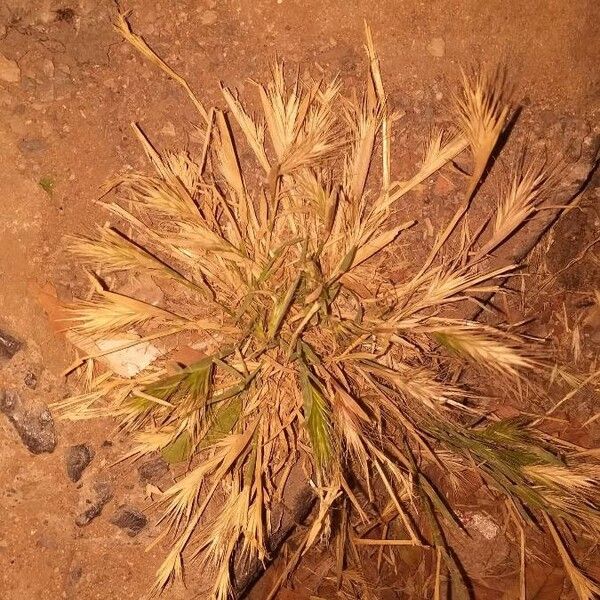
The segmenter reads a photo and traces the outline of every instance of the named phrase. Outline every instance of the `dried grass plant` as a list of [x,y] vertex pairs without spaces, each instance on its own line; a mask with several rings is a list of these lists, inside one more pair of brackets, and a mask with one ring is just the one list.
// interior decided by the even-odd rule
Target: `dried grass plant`
[[[497,291],[518,265],[491,266],[490,256],[535,212],[539,197],[551,190],[552,171],[541,162],[518,161],[500,195],[495,219],[476,236],[469,236],[465,218],[512,110],[501,78],[467,74],[456,98],[456,132],[433,132],[417,173],[404,182],[393,179],[390,159],[394,113],[386,97],[371,35],[367,27],[368,82],[362,96],[354,100],[342,95],[340,83],[286,77],[282,64],[274,64],[270,81],[255,85],[262,114],[254,116],[234,91],[222,86],[227,111],[204,107],[184,80],[159,58],[120,15],[116,27],[127,41],[186,89],[199,111],[205,143],[201,155],[159,152],[136,125],[134,129],[154,171],[150,174],[126,174],[114,185],[119,199],[105,203],[115,226],[101,228],[97,236],[75,239],[71,248],[95,275],[93,295],[69,307],[68,326],[73,334],[94,342],[134,331],[139,335],[120,348],[184,333],[204,348],[204,359],[173,372],[163,360],[131,379],[89,368],[104,352],[89,353],[73,365],[91,374],[83,393],[57,406],[68,419],[115,416],[134,442],[130,457],[157,452],[187,460],[188,470],[160,499],[165,527],[174,544],[156,576],[156,592],[183,573],[183,554],[212,566],[215,598],[224,600],[232,593],[232,562],[236,552],[266,560],[273,511],[294,465],[301,464],[318,503],[297,556],[328,535],[338,540],[338,570],[355,574],[361,545],[410,545],[437,549],[437,593],[442,566],[458,581],[461,575],[443,531],[457,522],[430,473],[446,473],[451,481],[457,464],[478,473],[490,488],[507,500],[522,523],[547,525],[581,599],[591,599],[600,588],[577,568],[565,544],[567,530],[582,531],[596,540],[599,530],[598,467],[590,457],[541,433],[525,418],[501,420],[479,414],[478,400],[483,392],[456,376],[456,365],[464,372],[486,371],[500,394],[518,392],[532,373],[545,369],[538,350],[516,333],[456,316],[482,293]],[[402,233],[414,224],[404,216],[403,197],[460,153],[470,153],[473,165],[458,212],[437,236],[426,261],[398,279],[396,265]],[[107,288],[108,274],[117,272],[149,273],[173,293],[160,307]],[[403,538],[374,540],[360,533],[382,520],[405,534]],[[252,152],[254,165],[240,162],[240,149]],[[206,509],[218,496],[221,508],[216,514]]]

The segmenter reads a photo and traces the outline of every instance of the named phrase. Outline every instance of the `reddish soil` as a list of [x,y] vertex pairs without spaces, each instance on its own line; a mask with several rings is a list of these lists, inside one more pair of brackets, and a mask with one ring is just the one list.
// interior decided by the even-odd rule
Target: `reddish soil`
[[[413,170],[429,123],[447,119],[450,92],[459,78],[459,65],[506,63],[523,110],[514,131],[535,140],[549,138],[575,162],[585,137],[592,135],[600,113],[600,4],[593,0],[518,0],[418,2],[414,0],[240,0],[182,0],[178,1],[132,0],[122,7],[132,10],[132,27],[209,102],[218,102],[218,81],[243,90],[249,77],[263,78],[276,54],[288,63],[339,74],[347,86],[360,85],[364,76],[363,19],[371,23],[390,100],[402,115],[395,128],[395,171],[400,179]],[[30,366],[41,380],[34,395],[45,403],[64,393],[59,374],[74,356],[44,311],[44,291],[55,289],[60,299],[84,290],[85,279],[64,251],[66,235],[89,230],[106,219],[96,201],[105,182],[123,169],[144,168],[144,158],[129,125],[136,120],[159,147],[200,149],[200,140],[193,136],[194,110],[180,90],[118,37],[111,26],[115,5],[106,0],[5,0],[0,5],[0,162],[4,167],[0,185],[0,328],[26,342],[26,350],[17,358]],[[0,414],[0,597],[7,600],[51,599],[140,598],[147,590],[162,556],[160,547],[144,552],[155,532],[151,524],[134,537],[110,522],[121,503],[145,509],[148,503],[135,465],[112,465],[125,448],[109,422],[56,423],[58,442],[55,452],[33,456],[25,447],[6,418]],[[545,241],[546,261],[538,261],[537,286],[549,281],[543,299],[531,288],[530,303],[539,318],[538,333],[552,336],[559,353],[571,361],[572,326],[579,322],[583,338],[579,366],[586,371],[598,353],[600,317],[590,316],[593,290],[599,288],[599,246],[585,247],[596,237],[600,223],[599,190],[591,182],[577,210],[568,213]],[[453,184],[442,178],[427,183],[411,202],[412,216],[429,217],[435,226],[451,209]],[[97,477],[111,482],[115,493],[100,516],[81,528],[74,521]],[[572,597],[551,557],[534,581],[542,581],[532,598],[546,600]],[[68,479],[64,460],[69,445],[89,443],[96,455],[79,484]],[[493,592],[480,598],[515,598],[488,554],[470,568],[483,574]],[[400,574],[394,589],[381,594],[386,598],[421,598]],[[589,400],[565,415],[580,424],[599,409]],[[164,598],[204,598],[192,585],[168,590]],[[2,386],[24,373],[12,363],[5,362]],[[598,444],[598,435],[586,430],[584,442]],[[316,590],[315,582],[305,578],[305,590]],[[280,598],[308,597],[287,591]],[[505,560],[502,542],[498,542],[500,559]],[[415,563],[408,554],[403,564]]]

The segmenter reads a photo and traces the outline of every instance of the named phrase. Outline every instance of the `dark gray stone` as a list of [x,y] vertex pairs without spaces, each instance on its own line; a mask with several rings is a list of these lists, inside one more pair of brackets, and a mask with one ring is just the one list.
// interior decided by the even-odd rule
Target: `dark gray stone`
[[0,357],[11,358],[20,350],[23,344],[13,336],[4,331],[0,330]]
[[67,473],[72,482],[78,482],[83,473],[94,457],[94,450],[85,444],[80,444],[69,447],[65,455]]
[[165,476],[170,470],[168,463],[160,457],[156,457],[150,459],[139,465],[138,470],[139,477],[142,484],[151,483],[155,485],[159,483],[163,476]]
[[60,8],[55,11],[56,17],[56,22],[64,22],[70,24],[72,24],[76,16],[75,12],[72,8],[66,7],[64,8]]
[[53,452],[56,446],[56,435],[52,416],[46,405],[38,401],[24,401],[16,390],[0,391],[0,411],[6,415],[20,437],[25,446],[34,454],[47,453]]
[[81,503],[82,510],[76,517],[75,522],[77,526],[82,527],[87,525],[94,519],[101,514],[104,507],[113,497],[113,489],[111,484],[106,481],[96,481],[86,490],[86,494]]
[[147,526],[148,521],[145,515],[140,511],[134,507],[127,505],[121,505],[112,517],[109,522],[126,531],[129,536],[133,537],[139,534],[141,530]]

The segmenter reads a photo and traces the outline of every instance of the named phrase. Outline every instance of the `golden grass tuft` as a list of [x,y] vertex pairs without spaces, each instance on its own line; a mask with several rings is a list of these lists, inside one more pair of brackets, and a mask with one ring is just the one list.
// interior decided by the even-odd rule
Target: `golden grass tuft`
[[[511,111],[502,78],[466,74],[456,100],[457,136],[434,131],[417,174],[405,181],[393,180],[391,154],[393,112],[386,97],[371,34],[367,28],[368,82],[362,97],[343,97],[340,83],[287,78],[282,64],[275,64],[270,82],[256,85],[260,116],[254,116],[234,91],[221,87],[228,113],[217,108],[205,109],[185,80],[158,57],[120,14],[116,26],[126,40],[186,90],[200,114],[206,142],[200,156],[158,152],[138,126],[133,127],[154,172],[128,175],[113,184],[118,199],[107,203],[114,225],[72,243],[73,250],[93,272],[113,274],[102,287],[94,278],[94,296],[70,306],[67,324],[78,335],[97,341],[134,331],[146,341],[185,332],[204,348],[205,358],[178,371],[160,363],[130,380],[107,374],[90,376],[84,393],[59,404],[66,417],[114,416],[134,439],[130,457],[158,451],[172,461],[186,461],[187,472],[161,497],[162,521],[174,545],[157,575],[156,592],[183,573],[184,551],[210,565],[215,576],[213,597],[224,600],[232,593],[232,567],[238,552],[263,559],[269,555],[268,537],[276,525],[270,520],[292,468],[300,461],[319,504],[295,559],[325,536],[338,539],[338,580],[343,590],[360,588],[359,546],[436,546],[437,597],[442,563],[454,579],[461,574],[439,528],[453,522],[452,512],[425,472],[447,466],[453,474],[474,468],[495,492],[506,497],[524,523],[544,515],[580,598],[589,598],[596,586],[574,566],[558,532],[559,527],[584,528],[595,536],[599,530],[598,469],[573,451],[556,445],[524,419],[504,421],[488,417],[468,426],[466,416],[480,413],[477,403],[482,391],[453,376],[449,365],[492,371],[500,395],[514,389],[544,362],[523,337],[479,322],[447,316],[447,309],[468,306],[480,293],[493,292],[517,267],[492,264],[488,259],[533,213],[549,178],[542,166],[517,164],[493,222],[475,250],[454,232],[466,215]],[[474,163],[459,210],[437,237],[427,259],[401,280],[392,278],[399,241],[414,221],[406,220],[397,200],[467,149]],[[119,274],[135,271],[178,284],[165,286],[165,304],[155,306],[118,293]],[[404,537],[379,539],[360,534],[367,519],[395,525]],[[245,144],[255,162],[240,159]],[[220,507],[216,514],[208,509],[217,496]],[[331,516],[342,513],[344,526]]]

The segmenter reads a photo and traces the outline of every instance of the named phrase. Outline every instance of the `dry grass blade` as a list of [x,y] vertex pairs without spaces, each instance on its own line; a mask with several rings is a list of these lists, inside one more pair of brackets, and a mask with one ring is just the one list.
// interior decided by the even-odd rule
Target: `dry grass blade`
[[383,107],[384,113],[382,120],[382,190],[389,190],[391,178],[391,159],[390,152],[391,130],[391,120],[387,110],[387,101],[380,70],[379,60],[374,46],[371,29],[365,20],[365,25],[366,47],[370,65],[370,74],[377,98],[379,104]]
[[265,137],[264,124],[257,125],[255,121],[249,116],[239,101],[231,92],[228,88],[222,86],[221,90],[229,108],[244,133],[249,144],[266,173],[270,173],[271,167],[264,147]]
[[593,600],[600,596],[600,586],[584,574],[577,566],[570,555],[555,525],[550,517],[544,513],[544,517],[555,543],[567,574],[571,582],[579,600]]
[[146,58],[155,64],[175,81],[183,87],[203,118],[208,123],[208,114],[202,103],[198,100],[185,79],[178,74],[168,65],[152,50],[141,36],[133,33],[127,20],[127,14],[122,13],[118,13],[115,24],[115,28],[123,37],[128,42]]

